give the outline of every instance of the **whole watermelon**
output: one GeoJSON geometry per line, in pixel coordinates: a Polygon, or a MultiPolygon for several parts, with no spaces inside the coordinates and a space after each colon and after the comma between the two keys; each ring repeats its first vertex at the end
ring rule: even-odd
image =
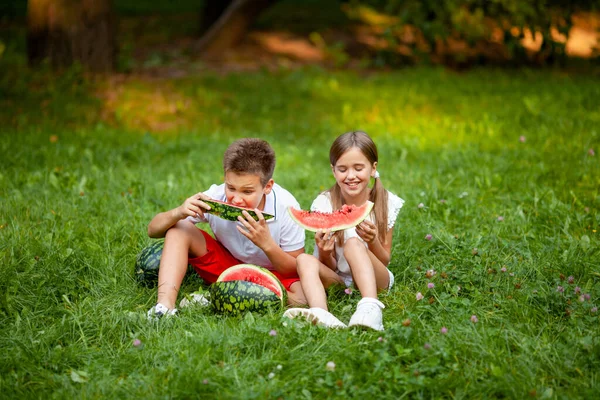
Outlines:
{"type": "MultiPolygon", "coordinates": [[[[140,252],[136,260],[135,267],[135,275],[137,282],[146,287],[152,287],[156,285],[158,281],[158,275],[160,264],[160,260],[163,252],[164,244],[164,239],[159,239],[154,241],[140,252]]],[[[188,268],[187,273],[193,272],[194,270],[193,266],[188,264],[188,268]]]]}
{"type": "Polygon", "coordinates": [[[160,260],[164,246],[164,240],[162,239],[153,242],[142,250],[137,257],[135,265],[135,276],[137,281],[144,286],[150,287],[156,285],[158,281],[158,273],[160,265],[160,260]]]}

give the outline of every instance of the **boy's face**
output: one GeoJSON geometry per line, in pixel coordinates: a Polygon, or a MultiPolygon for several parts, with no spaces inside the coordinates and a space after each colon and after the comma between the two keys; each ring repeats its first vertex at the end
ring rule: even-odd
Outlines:
{"type": "Polygon", "coordinates": [[[258,207],[261,211],[264,206],[264,195],[269,194],[272,189],[274,179],[270,179],[267,184],[263,187],[259,175],[249,174],[241,174],[229,171],[226,172],[224,181],[225,185],[225,191],[227,202],[233,205],[253,209],[258,207]]]}
{"type": "Polygon", "coordinates": [[[376,169],[377,163],[372,164],[358,148],[354,147],[344,153],[337,161],[335,166],[332,166],[332,170],[337,183],[341,190],[343,197],[348,200],[368,194],[368,186],[370,179],[374,174],[376,169]]]}

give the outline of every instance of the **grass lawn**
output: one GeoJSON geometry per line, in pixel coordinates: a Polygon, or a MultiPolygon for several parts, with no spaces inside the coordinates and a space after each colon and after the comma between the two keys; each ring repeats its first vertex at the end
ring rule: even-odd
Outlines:
{"type": "MultiPolygon", "coordinates": [[[[178,79],[86,80],[76,68],[57,76],[44,71],[26,71],[17,64],[0,70],[0,392],[4,398],[391,398],[592,398],[600,392],[600,249],[600,83],[597,75],[535,70],[475,70],[459,74],[434,67],[376,73],[333,72],[311,67],[219,75],[209,72],[178,79]],[[176,319],[148,323],[145,313],[155,300],[155,290],[138,286],[133,275],[136,254],[152,241],[146,237],[146,225],[156,213],[177,206],[187,197],[222,179],[221,154],[235,137],[259,136],[271,142],[279,158],[274,180],[293,192],[306,209],[318,192],[334,183],[328,165],[328,147],[337,134],[360,128],[372,134],[380,150],[379,172],[386,187],[407,201],[395,225],[391,269],[397,277],[393,290],[383,294],[385,332],[331,331],[293,321],[284,324],[280,312],[235,318],[218,316],[206,308],[185,309],[176,319]]],[[[330,292],[332,312],[347,322],[360,295],[330,292]]],[[[182,292],[196,291],[201,281],[189,276],[182,292]]],[[[309,236],[307,252],[314,247],[309,236]]]]}

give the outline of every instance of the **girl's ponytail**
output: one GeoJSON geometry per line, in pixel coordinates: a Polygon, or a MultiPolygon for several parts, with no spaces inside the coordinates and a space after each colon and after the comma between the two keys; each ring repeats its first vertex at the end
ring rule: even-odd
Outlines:
{"type": "Polygon", "coordinates": [[[378,172],[376,172],[373,186],[370,193],[369,200],[374,203],[372,213],[374,213],[378,235],[383,244],[385,241],[387,236],[388,216],[388,194],[380,180],[378,172]]]}

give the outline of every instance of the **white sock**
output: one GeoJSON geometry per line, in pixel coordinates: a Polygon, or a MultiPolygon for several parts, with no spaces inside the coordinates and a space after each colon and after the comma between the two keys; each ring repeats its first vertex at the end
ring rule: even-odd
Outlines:
{"type": "Polygon", "coordinates": [[[365,297],[361,299],[357,305],[357,308],[361,306],[363,304],[367,304],[371,303],[372,304],[376,304],[379,308],[383,309],[386,307],[385,306],[382,302],[375,298],[365,297]]]}

